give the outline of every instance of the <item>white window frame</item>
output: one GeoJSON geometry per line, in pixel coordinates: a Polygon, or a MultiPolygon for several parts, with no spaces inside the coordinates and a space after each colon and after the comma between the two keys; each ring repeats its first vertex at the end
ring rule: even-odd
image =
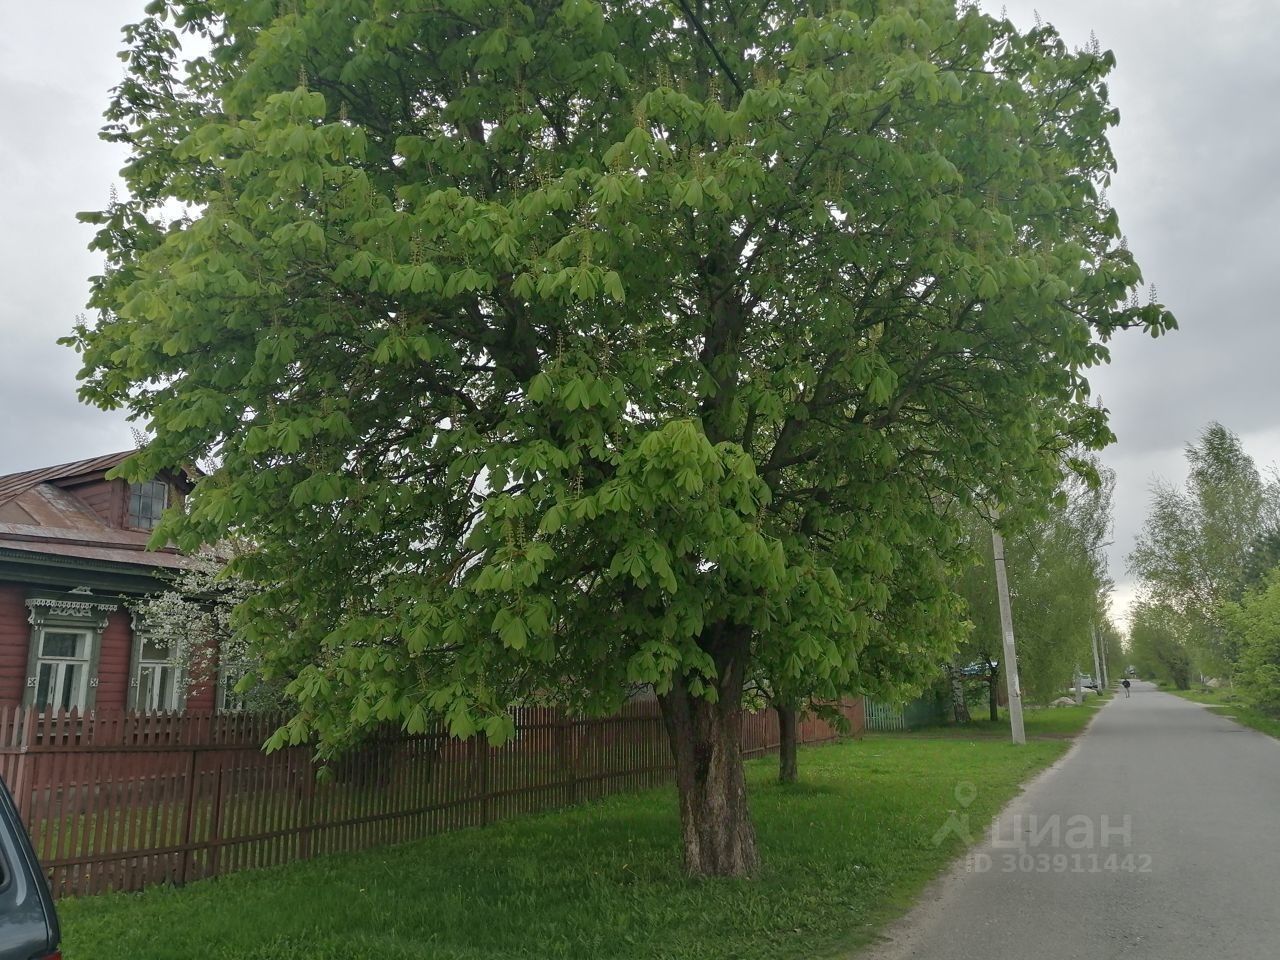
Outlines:
{"type": "Polygon", "coordinates": [[[52,704],[55,711],[69,711],[73,709],[83,713],[88,705],[90,660],[94,639],[93,631],[79,626],[47,625],[37,629],[36,644],[37,651],[34,672],[36,683],[32,702],[42,712],[52,704]],[[47,652],[45,646],[50,635],[76,636],[76,655],[54,655],[47,652]],[[49,678],[48,695],[44,703],[40,703],[40,691],[47,672],[49,678]],[[68,673],[73,675],[76,689],[69,698],[66,694],[68,673]]]}
{"type": "Polygon", "coordinates": [[[131,670],[130,691],[131,709],[144,712],[181,712],[185,707],[185,674],[173,654],[173,646],[169,646],[169,655],[162,659],[146,656],[146,646],[149,639],[146,634],[135,631],[133,664],[131,670]],[[170,686],[166,697],[160,691],[167,674],[170,686]],[[152,678],[150,684],[144,684],[144,677],[148,673],[152,678]]]}
{"type": "MultiPolygon", "coordinates": [[[[148,642],[158,642],[154,632],[149,630],[145,619],[137,608],[131,608],[131,650],[127,699],[127,710],[142,712],[181,712],[185,710],[188,692],[188,676],[176,656],[173,642],[167,645],[168,656],[163,659],[147,656],[146,647],[148,642]],[[143,674],[145,670],[161,675],[167,670],[172,670],[172,685],[167,700],[163,702],[154,696],[148,696],[144,704],[143,674]]],[[[147,692],[155,690],[153,685],[147,692]]]]}
{"type": "Polygon", "coordinates": [[[27,673],[24,692],[24,705],[36,707],[42,665],[83,663],[80,687],[73,706],[82,713],[92,710],[96,703],[102,634],[106,628],[110,614],[119,607],[118,603],[97,601],[87,588],[78,588],[58,597],[29,597],[26,602],[29,611],[28,620],[32,627],[30,639],[27,673]],[[46,633],[64,633],[82,634],[84,646],[77,657],[44,657],[43,646],[46,633]]]}

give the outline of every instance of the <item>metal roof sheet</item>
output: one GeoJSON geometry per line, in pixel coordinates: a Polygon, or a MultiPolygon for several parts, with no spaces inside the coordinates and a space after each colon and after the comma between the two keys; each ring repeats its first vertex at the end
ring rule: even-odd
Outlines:
{"type": "Polygon", "coordinates": [[[41,484],[110,470],[135,453],[134,449],[42,468],[0,476],[0,505],[41,484]]]}

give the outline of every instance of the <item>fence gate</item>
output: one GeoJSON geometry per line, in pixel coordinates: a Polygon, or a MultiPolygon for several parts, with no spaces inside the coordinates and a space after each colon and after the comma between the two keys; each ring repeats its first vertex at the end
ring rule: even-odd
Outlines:
{"type": "Polygon", "coordinates": [[[902,706],[884,703],[866,697],[864,708],[866,729],[874,731],[905,731],[909,729],[905,714],[902,706]]]}

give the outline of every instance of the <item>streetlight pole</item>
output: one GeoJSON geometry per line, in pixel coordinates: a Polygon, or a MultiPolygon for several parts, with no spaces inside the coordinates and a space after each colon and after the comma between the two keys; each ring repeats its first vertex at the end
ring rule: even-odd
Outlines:
{"type": "Polygon", "coordinates": [[[1005,560],[1005,552],[1003,538],[993,522],[992,532],[993,554],[996,575],[1003,643],[1003,654],[1013,743],[1019,745],[1026,744],[1015,644],[1005,560]]]}

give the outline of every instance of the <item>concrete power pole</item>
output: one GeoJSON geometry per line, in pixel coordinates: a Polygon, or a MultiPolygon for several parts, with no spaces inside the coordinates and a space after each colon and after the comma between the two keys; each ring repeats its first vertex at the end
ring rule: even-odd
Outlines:
{"type": "Polygon", "coordinates": [[[1102,676],[1102,689],[1106,690],[1110,688],[1107,660],[1106,637],[1101,631],[1098,631],[1100,661],[1102,676]]]}
{"type": "Polygon", "coordinates": [[[1001,535],[993,524],[992,535],[993,550],[1003,641],[1003,653],[1013,744],[1022,745],[1026,743],[1013,627],[1006,569],[1004,543],[1001,535]]]}
{"type": "Polygon", "coordinates": [[[1100,665],[1099,650],[1099,637],[1096,625],[1091,625],[1091,634],[1093,659],[1095,668],[1094,679],[1099,686],[1099,693],[1101,693],[1103,683],[1100,665]]]}

